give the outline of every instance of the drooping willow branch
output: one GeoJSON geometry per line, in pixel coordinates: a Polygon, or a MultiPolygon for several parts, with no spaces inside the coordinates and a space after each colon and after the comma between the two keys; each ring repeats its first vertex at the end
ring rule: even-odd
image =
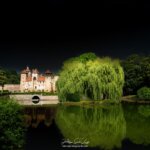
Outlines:
{"type": "Polygon", "coordinates": [[[80,56],[73,59],[73,58],[65,62],[61,71],[59,79],[57,83],[57,86],[59,97],[62,101],[70,100],[68,98],[69,93],[70,94],[78,94],[80,97],[84,95],[85,96],[89,98],[94,100],[109,99],[116,101],[118,101],[122,94],[122,89],[124,82],[124,73],[122,68],[120,65],[119,61],[115,60],[113,60],[107,57],[105,58],[100,58],[96,57],[95,59],[84,59],[86,61],[82,61],[83,59],[81,60],[81,56],[80,56]]]}

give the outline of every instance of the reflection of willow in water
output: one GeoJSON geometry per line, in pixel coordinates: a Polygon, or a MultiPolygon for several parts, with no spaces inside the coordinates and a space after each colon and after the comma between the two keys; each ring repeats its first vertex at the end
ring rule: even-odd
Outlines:
{"type": "Polygon", "coordinates": [[[142,105],[139,106],[135,105],[128,105],[124,107],[124,112],[126,121],[127,129],[127,133],[126,137],[134,143],[137,144],[141,144],[146,145],[150,144],[150,106],[142,105]]]}
{"type": "Polygon", "coordinates": [[[43,123],[47,126],[50,126],[52,122],[53,118],[54,119],[56,111],[56,108],[54,107],[26,107],[24,111],[25,115],[24,114],[25,118],[25,124],[27,127],[31,127],[29,126],[36,128],[39,124],[41,122],[45,122],[43,123]]]}
{"type": "Polygon", "coordinates": [[[77,138],[81,139],[85,139],[89,141],[89,146],[92,147],[100,147],[104,149],[111,149],[114,147],[121,147],[121,143],[122,139],[124,139],[126,132],[126,125],[122,109],[122,107],[117,105],[118,106],[110,106],[106,109],[98,108],[85,108],[74,106],[70,107],[60,106],[57,112],[56,119],[56,123],[60,129],[65,138],[70,140],[73,141],[77,138]]]}

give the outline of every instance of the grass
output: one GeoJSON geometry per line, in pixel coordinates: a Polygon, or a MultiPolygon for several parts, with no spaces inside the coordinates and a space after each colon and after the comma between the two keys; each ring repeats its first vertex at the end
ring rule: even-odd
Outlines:
{"type": "MultiPolygon", "coordinates": [[[[60,102],[60,104],[68,106],[73,106],[71,105],[76,106],[92,106],[90,105],[96,106],[104,104],[112,104],[112,101],[110,100],[96,100],[98,101],[94,100],[82,100],[78,102],[73,102],[69,101],[65,102],[60,102]]],[[[113,103],[114,105],[114,102],[113,103]]]]}
{"type": "Polygon", "coordinates": [[[135,103],[137,103],[148,104],[146,103],[150,104],[150,99],[149,101],[147,100],[143,100],[138,98],[137,95],[129,95],[127,96],[123,96],[121,99],[122,102],[135,103]]]}

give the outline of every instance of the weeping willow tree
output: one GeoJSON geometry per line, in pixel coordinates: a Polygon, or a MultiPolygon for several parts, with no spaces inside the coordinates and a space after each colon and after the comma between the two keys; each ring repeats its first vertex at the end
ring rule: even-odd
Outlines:
{"type": "Polygon", "coordinates": [[[122,94],[122,89],[124,82],[124,73],[122,68],[118,60],[111,60],[113,59],[107,57],[103,58],[98,58],[95,54],[91,53],[85,53],[87,54],[83,54],[78,57],[72,58],[63,63],[64,64],[60,73],[60,76],[57,82],[58,95],[60,99],[60,100],[65,101],[70,100],[70,96],[74,96],[79,99],[84,96],[94,100],[109,99],[113,100],[117,103],[122,94]]]}
{"type": "Polygon", "coordinates": [[[104,109],[104,108],[97,107],[85,108],[77,106],[73,106],[69,107],[63,105],[59,107],[55,118],[56,123],[59,128],[65,139],[69,139],[70,141],[74,141],[76,138],[81,139],[83,139],[89,142],[88,146],[91,147],[98,147],[103,149],[107,149],[120,148],[121,146],[122,141],[125,137],[126,133],[126,124],[122,108],[120,105],[113,105],[108,107],[104,109]]]}

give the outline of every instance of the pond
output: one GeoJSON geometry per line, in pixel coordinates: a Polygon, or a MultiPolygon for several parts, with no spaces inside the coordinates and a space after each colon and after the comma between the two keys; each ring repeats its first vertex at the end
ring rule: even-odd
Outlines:
{"type": "Polygon", "coordinates": [[[128,150],[132,149],[141,150],[150,150],[150,106],[146,105],[124,104],[122,105],[93,106],[64,106],[64,105],[41,107],[40,106],[34,107],[26,107],[24,111],[25,113],[25,123],[27,127],[26,139],[25,150],[49,150],[51,149],[55,150],[78,149],[102,150],[100,149],[109,150],[113,149],[128,150]]]}

